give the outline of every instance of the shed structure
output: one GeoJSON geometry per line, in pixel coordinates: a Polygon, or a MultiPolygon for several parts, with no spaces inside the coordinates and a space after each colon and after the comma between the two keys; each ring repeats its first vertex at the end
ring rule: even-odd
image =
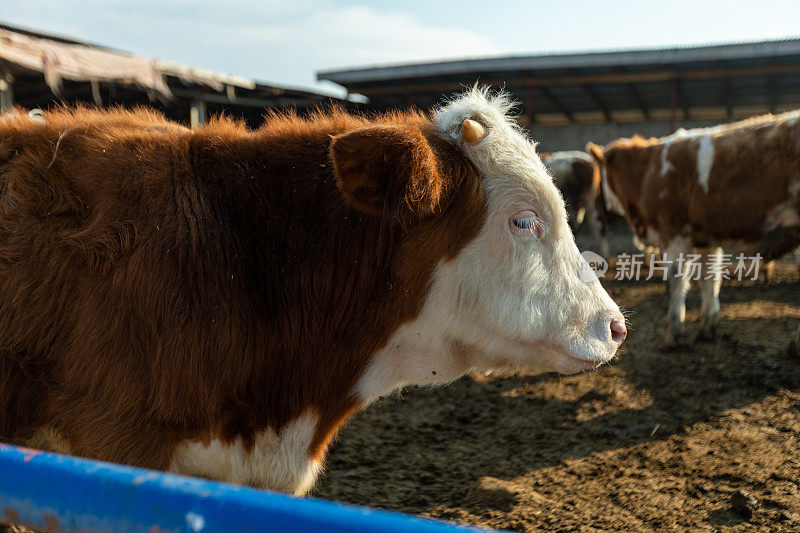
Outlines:
{"type": "Polygon", "coordinates": [[[371,107],[381,109],[414,106],[426,108],[439,102],[448,95],[476,82],[506,89],[520,102],[520,120],[547,151],[580,148],[588,140],[605,143],[618,137],[638,134],[659,136],[671,133],[678,127],[701,127],[771,112],[779,112],[800,107],[800,39],[662,48],[494,57],[319,71],[317,79],[331,81],[368,98],[371,107]]]}
{"type": "Polygon", "coordinates": [[[244,119],[253,127],[261,124],[265,108],[294,108],[301,112],[319,106],[324,107],[334,101],[345,104],[342,100],[314,92],[265,84],[248,78],[141,56],[98,45],[18,27],[0,24],[0,112],[16,105],[25,108],[47,108],[61,103],[72,104],[80,103],[101,106],[121,105],[128,107],[143,105],[157,108],[171,119],[195,125],[202,123],[209,114],[223,112],[244,119]]]}

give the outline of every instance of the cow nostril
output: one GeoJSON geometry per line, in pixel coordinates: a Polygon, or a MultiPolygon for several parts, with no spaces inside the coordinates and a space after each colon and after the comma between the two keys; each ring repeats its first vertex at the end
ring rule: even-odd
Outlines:
{"type": "Polygon", "coordinates": [[[614,343],[620,344],[624,341],[627,335],[627,331],[626,327],[624,323],[618,320],[612,320],[610,326],[612,339],[614,343]]]}

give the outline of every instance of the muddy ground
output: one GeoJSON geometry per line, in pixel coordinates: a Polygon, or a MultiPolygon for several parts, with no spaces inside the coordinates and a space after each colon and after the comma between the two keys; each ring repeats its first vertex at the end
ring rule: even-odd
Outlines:
{"type": "MultiPolygon", "coordinates": [[[[708,531],[800,531],[800,360],[787,360],[780,354],[800,322],[800,287],[797,262],[778,263],[772,282],[726,282],[721,293],[722,317],[717,339],[666,352],[659,349],[667,298],[663,283],[604,281],[611,295],[629,310],[631,329],[617,361],[599,370],[576,376],[467,377],[441,389],[410,388],[367,409],[348,424],[333,447],[314,496],[478,525],[522,531],[657,531],[684,529],[708,531]]],[[[687,302],[687,342],[699,324],[699,295],[693,290],[687,302]]],[[[625,228],[616,227],[612,251],[632,250],[625,228]]]]}

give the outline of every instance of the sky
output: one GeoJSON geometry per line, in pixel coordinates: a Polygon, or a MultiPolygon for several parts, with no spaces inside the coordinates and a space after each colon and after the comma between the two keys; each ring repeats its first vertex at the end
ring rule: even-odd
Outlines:
{"type": "Polygon", "coordinates": [[[316,82],[316,70],[456,58],[601,49],[631,48],[800,37],[800,1],[766,0],[675,0],[655,2],[622,0],[476,1],[403,0],[398,1],[290,0],[0,0],[0,22],[61,34],[144,55],[240,75],[276,85],[307,88],[331,94],[344,94],[341,88],[329,82],[316,82]]]}

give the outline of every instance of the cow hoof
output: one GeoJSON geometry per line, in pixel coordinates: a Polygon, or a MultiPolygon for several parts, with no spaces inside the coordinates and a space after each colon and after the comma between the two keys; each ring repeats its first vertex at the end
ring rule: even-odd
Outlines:
{"type": "Polygon", "coordinates": [[[798,346],[798,343],[793,340],[789,344],[784,352],[784,357],[789,358],[796,359],[800,358],[800,346],[798,346]]]}
{"type": "Polygon", "coordinates": [[[681,347],[681,344],[678,339],[675,335],[666,334],[661,342],[658,347],[659,351],[666,352],[674,351],[681,347]]]}
{"type": "Polygon", "coordinates": [[[701,327],[698,331],[695,338],[695,342],[711,342],[715,340],[716,334],[716,327],[701,327]]]}

